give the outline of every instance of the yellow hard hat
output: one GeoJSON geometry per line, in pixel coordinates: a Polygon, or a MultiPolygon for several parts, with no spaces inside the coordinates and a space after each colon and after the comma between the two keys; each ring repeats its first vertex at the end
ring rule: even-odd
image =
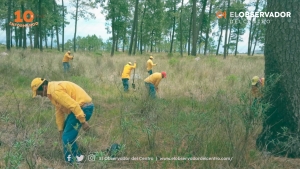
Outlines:
{"type": "Polygon", "coordinates": [[[127,63],[130,65],[133,63],[129,62],[127,63]]]}
{"type": "Polygon", "coordinates": [[[72,52],[68,51],[69,54],[72,52]]]}
{"type": "Polygon", "coordinates": [[[33,97],[37,96],[36,95],[36,92],[37,90],[46,79],[38,78],[36,78],[32,80],[31,84],[31,88],[33,93],[33,97]]]}
{"type": "Polygon", "coordinates": [[[252,83],[250,84],[255,85],[258,83],[259,79],[259,77],[258,76],[254,76],[252,79],[252,83]]]}
{"type": "Polygon", "coordinates": [[[148,58],[153,59],[153,56],[151,56],[148,58]]]}

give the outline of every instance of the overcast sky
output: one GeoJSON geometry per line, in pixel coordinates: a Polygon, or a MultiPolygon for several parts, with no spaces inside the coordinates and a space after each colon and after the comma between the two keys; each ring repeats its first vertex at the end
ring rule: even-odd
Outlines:
{"type": "MultiPolygon", "coordinates": [[[[75,36],[79,36],[84,37],[88,35],[94,35],[94,34],[99,37],[100,36],[104,41],[104,42],[111,37],[111,34],[108,34],[106,29],[105,28],[105,22],[106,24],[105,16],[102,15],[101,12],[102,9],[98,8],[99,9],[92,9],[91,12],[95,13],[96,19],[85,20],[81,18],[78,21],[77,31],[77,35],[75,36]]],[[[70,18],[70,15],[67,16],[67,21],[71,23],[65,27],[65,43],[68,39],[72,39],[74,35],[75,20],[70,18]]],[[[247,51],[248,33],[249,35],[248,27],[244,35],[242,35],[243,42],[239,42],[239,45],[238,50],[240,53],[245,52],[247,51]]],[[[5,36],[6,38],[5,30],[0,30],[0,43],[5,44],[5,36]]],[[[68,12],[74,10],[70,7],[69,0],[65,0],[65,6],[68,6],[68,12]]],[[[247,0],[244,2],[248,3],[249,2],[253,2],[253,0],[247,0]]],[[[58,4],[61,4],[61,1],[57,1],[58,4]]],[[[218,30],[217,26],[214,30],[216,31],[218,30]]],[[[60,42],[62,41],[60,35],[60,42]]],[[[222,51],[223,51],[221,47],[220,49],[222,51]]],[[[259,49],[258,46],[257,49],[259,49]]]]}

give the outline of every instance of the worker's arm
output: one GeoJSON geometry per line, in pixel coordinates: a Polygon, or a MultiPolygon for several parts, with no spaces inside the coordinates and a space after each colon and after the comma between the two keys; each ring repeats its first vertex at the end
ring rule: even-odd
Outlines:
{"type": "Polygon", "coordinates": [[[158,79],[156,80],[154,85],[155,85],[156,90],[158,90],[158,86],[161,80],[162,79],[158,79]]]}
{"type": "Polygon", "coordinates": [[[157,65],[152,62],[154,61],[151,61],[151,66],[155,66],[157,65]]]}
{"type": "Polygon", "coordinates": [[[135,61],[133,66],[130,67],[133,69],[137,68],[136,67],[136,63],[135,61]]]}
{"type": "Polygon", "coordinates": [[[60,107],[56,106],[55,111],[56,119],[56,123],[59,131],[63,131],[65,117],[63,112],[61,111],[60,107]]]}
{"type": "Polygon", "coordinates": [[[72,58],[74,57],[69,54],[66,56],[71,59],[74,59],[72,58]]]}

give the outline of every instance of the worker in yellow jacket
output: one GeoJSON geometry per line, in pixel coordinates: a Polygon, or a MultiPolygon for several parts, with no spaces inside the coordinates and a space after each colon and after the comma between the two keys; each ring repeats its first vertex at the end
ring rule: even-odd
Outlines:
{"type": "Polygon", "coordinates": [[[159,72],[154,73],[146,78],[144,81],[145,81],[145,85],[149,93],[149,96],[152,98],[156,98],[156,93],[158,90],[158,86],[162,78],[166,78],[167,76],[166,72],[162,71],[164,72],[159,73],[159,72]]]}
{"type": "Polygon", "coordinates": [[[63,63],[64,72],[65,72],[69,71],[70,67],[69,61],[72,60],[73,60],[74,57],[70,55],[72,53],[69,51],[66,53],[65,54],[62,61],[63,63]]]}
{"type": "Polygon", "coordinates": [[[264,83],[265,79],[263,78],[257,77],[259,76],[254,76],[251,81],[251,86],[252,84],[251,90],[252,96],[255,98],[260,98],[262,95],[261,91],[261,87],[265,86],[264,85],[264,83]]]}
{"type": "Polygon", "coordinates": [[[152,70],[153,66],[156,66],[157,64],[158,63],[154,64],[152,60],[154,59],[152,58],[154,57],[150,56],[147,62],[147,70],[150,76],[153,72],[152,70]]]}
{"type": "MultiPolygon", "coordinates": [[[[264,88],[264,84],[265,80],[262,76],[261,78],[257,76],[254,76],[251,81],[251,92],[252,96],[251,103],[251,109],[255,109],[257,108],[257,104],[260,103],[261,98],[263,97],[262,88],[263,86],[264,88]]],[[[252,110],[255,111],[257,110],[252,110]]]]}
{"type": "Polygon", "coordinates": [[[129,84],[128,82],[130,78],[131,70],[136,68],[136,62],[135,60],[133,67],[132,64],[133,63],[129,62],[124,66],[124,68],[122,74],[122,81],[125,93],[126,92],[128,92],[129,88],[129,84]]]}
{"type": "Polygon", "coordinates": [[[45,79],[39,78],[35,78],[31,83],[31,87],[33,94],[33,98],[37,95],[44,97],[48,97],[55,108],[56,122],[60,136],[63,142],[64,158],[66,161],[72,163],[76,157],[77,163],[83,160],[84,156],[78,151],[78,147],[76,143],[76,138],[81,127],[86,131],[89,130],[90,127],[87,121],[91,118],[93,112],[94,106],[92,102],[92,98],[79,86],[71,82],[67,81],[52,81],[50,82],[45,79]],[[65,120],[65,114],[67,114],[67,118],[65,120]]]}

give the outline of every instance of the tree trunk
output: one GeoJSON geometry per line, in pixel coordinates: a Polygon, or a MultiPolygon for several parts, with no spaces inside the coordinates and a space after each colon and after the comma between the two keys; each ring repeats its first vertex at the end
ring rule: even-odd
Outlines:
{"type": "MultiPolygon", "coordinates": [[[[175,23],[176,19],[174,15],[173,20],[172,32],[171,39],[170,49],[169,53],[172,53],[174,39],[175,29],[176,21],[175,23]]],[[[174,8],[173,11],[175,15],[176,12],[176,4],[174,1],[174,8]]]]}
{"type": "Polygon", "coordinates": [[[143,48],[142,50],[143,45],[143,41],[141,40],[143,40],[142,36],[143,30],[143,23],[144,17],[146,10],[146,5],[145,5],[142,17],[140,27],[140,52],[142,55],[143,48]]]}
{"type": "MultiPolygon", "coordinates": [[[[39,25],[39,39],[40,37],[39,41],[39,45],[40,51],[43,51],[42,40],[42,26],[41,17],[39,17],[38,21],[39,19],[38,27],[39,25]]],[[[39,16],[42,16],[42,10],[41,6],[42,0],[39,0],[39,16]]]]}
{"type": "MultiPolygon", "coordinates": [[[[56,35],[57,47],[58,51],[60,51],[59,35],[59,31],[57,22],[56,21],[55,26],[56,35]]],[[[57,5],[55,0],[53,0],[54,12],[57,13],[56,7],[57,5]]],[[[62,34],[62,47],[64,44],[64,32],[62,34]]],[[[62,4],[63,8],[63,21],[64,19],[64,7],[62,4]]],[[[64,31],[64,21],[63,24],[63,28],[62,30],[64,31]]],[[[64,51],[63,49],[62,52],[64,51]]]]}
{"type": "Polygon", "coordinates": [[[44,36],[45,43],[45,47],[48,48],[47,39],[47,33],[45,33],[44,36]]]}
{"type": "Polygon", "coordinates": [[[221,25],[221,33],[219,37],[217,48],[216,55],[220,54],[219,53],[219,49],[221,41],[222,38],[224,25],[221,25]]]}
{"type": "MultiPolygon", "coordinates": [[[[248,45],[248,50],[247,54],[250,55],[252,46],[252,42],[254,40],[250,38],[254,36],[251,35],[255,32],[252,32],[253,21],[254,17],[251,17],[250,26],[249,30],[248,45]]],[[[254,12],[257,12],[259,1],[260,0],[257,0],[256,3],[254,12]]]]}
{"type": "Polygon", "coordinates": [[[252,57],[254,54],[255,49],[257,44],[259,31],[256,32],[256,33],[254,47],[253,46],[252,57]]]}
{"type": "Polygon", "coordinates": [[[23,32],[23,49],[27,48],[27,43],[26,38],[27,40],[26,31],[26,27],[24,27],[23,32]]]}
{"type": "MultiPolygon", "coordinates": [[[[18,31],[19,37],[19,45],[17,46],[22,47],[23,42],[22,44],[23,30],[24,28],[23,27],[19,27],[18,31]]],[[[22,4],[21,7],[21,19],[23,16],[24,11],[22,9],[22,4]]],[[[25,23],[24,19],[22,23],[19,24],[25,24],[25,23]]]]}
{"type": "MultiPolygon", "coordinates": [[[[124,37],[122,44],[122,52],[126,51],[125,50],[125,45],[126,41],[124,37]]],[[[127,35],[123,36],[126,37],[126,36],[127,35]]]]}
{"type": "Polygon", "coordinates": [[[34,48],[39,48],[38,45],[39,47],[38,43],[39,44],[38,36],[39,38],[38,33],[38,26],[36,26],[32,29],[34,29],[34,48]]]}
{"type": "MultiPolygon", "coordinates": [[[[115,51],[118,51],[118,46],[119,40],[118,42],[119,38],[119,28],[118,30],[116,26],[115,29],[116,34],[115,38],[115,42],[116,40],[115,45],[115,51]],[[117,29],[117,30],[116,31],[116,29],[117,29]]],[[[120,16],[119,13],[118,16],[120,16]]]]}
{"type": "Polygon", "coordinates": [[[206,37],[205,41],[204,54],[205,56],[207,52],[208,41],[209,39],[210,23],[210,20],[212,8],[213,2],[212,4],[212,0],[210,3],[209,12],[208,22],[209,24],[206,31],[206,35],[205,39],[206,37]]]}
{"type": "Polygon", "coordinates": [[[154,51],[153,50],[153,46],[154,32],[154,28],[151,32],[151,40],[150,44],[151,42],[150,47],[150,52],[154,51]]]}
{"type": "Polygon", "coordinates": [[[129,51],[129,55],[133,54],[132,53],[134,40],[136,25],[138,12],[138,6],[139,0],[136,0],[135,4],[135,8],[134,17],[132,29],[131,34],[130,40],[129,51]]]}
{"type": "Polygon", "coordinates": [[[111,26],[112,24],[112,42],[111,55],[110,54],[111,58],[114,54],[115,39],[115,20],[114,11],[115,13],[114,6],[112,10],[113,10],[112,14],[113,13],[112,19],[111,23],[112,21],[111,26]]]}
{"type": "Polygon", "coordinates": [[[182,12],[183,4],[184,0],[181,1],[180,16],[180,21],[179,25],[180,27],[180,55],[183,56],[183,38],[182,23],[182,12]]]}
{"type": "MultiPolygon", "coordinates": [[[[78,14],[78,10],[79,0],[77,0],[76,2],[76,6],[75,21],[75,28],[73,40],[73,49],[75,53],[76,51],[76,38],[77,28],[78,14]]],[[[111,47],[114,48],[114,46],[111,47]]]]}
{"type": "MultiPolygon", "coordinates": [[[[253,45],[253,40],[259,26],[259,23],[254,23],[254,25],[253,29],[251,33],[251,38],[250,36],[251,41],[250,44],[251,42],[250,47],[251,45],[250,51],[251,53],[252,43],[253,45]]],[[[261,20],[261,19],[260,18],[260,20],[261,20]]]]}
{"type": "Polygon", "coordinates": [[[32,29],[33,28],[29,27],[29,36],[30,44],[30,48],[33,49],[32,38],[32,29]]]}
{"type": "MultiPolygon", "coordinates": [[[[63,19],[62,17],[62,52],[64,52],[64,27],[65,27],[64,23],[65,13],[64,0],[62,0],[62,6],[63,10],[62,15],[63,19]]],[[[59,46],[58,49],[59,51],[59,46]]],[[[58,35],[57,36],[58,38],[58,35]]]]}
{"type": "Polygon", "coordinates": [[[278,17],[270,18],[270,23],[266,24],[265,55],[265,72],[266,82],[265,86],[270,92],[264,93],[264,100],[267,100],[272,106],[265,112],[263,122],[263,129],[256,142],[258,148],[262,150],[266,150],[275,155],[281,155],[289,157],[300,157],[300,141],[299,137],[300,125],[300,75],[300,60],[299,39],[300,31],[299,27],[300,19],[297,14],[299,13],[300,1],[296,0],[290,0],[280,1],[268,0],[267,5],[267,12],[283,11],[287,11],[291,13],[291,18],[282,18],[278,17]],[[280,75],[280,76],[278,81],[274,81],[274,75],[280,75]]]}
{"type": "Polygon", "coordinates": [[[237,55],[238,45],[239,40],[240,28],[240,24],[238,24],[237,36],[236,41],[236,43],[235,50],[236,48],[235,53],[235,57],[237,55]]]}
{"type": "MultiPolygon", "coordinates": [[[[33,27],[34,34],[33,32],[34,36],[34,47],[35,49],[39,48],[39,26],[37,26],[33,27]]],[[[36,4],[35,2],[35,8],[37,12],[39,8],[38,7],[38,0],[36,4]]],[[[34,18],[35,21],[38,22],[38,18],[34,18]]]]}
{"type": "MultiPolygon", "coordinates": [[[[22,34],[23,40],[23,44],[22,45],[24,50],[27,46],[26,41],[27,36],[26,38],[26,27],[25,27],[22,29],[23,33],[22,31],[23,36],[22,34]]],[[[25,11],[24,6],[24,2],[21,2],[21,8],[24,14],[25,11]]],[[[24,24],[26,24],[25,20],[23,23],[24,24]]]]}
{"type": "Polygon", "coordinates": [[[19,45],[17,46],[22,47],[22,42],[23,28],[21,27],[18,28],[19,40],[19,45]]]}
{"type": "Polygon", "coordinates": [[[54,32],[53,27],[51,27],[51,50],[53,47],[53,42],[54,32]]]}
{"type": "MultiPolygon", "coordinates": [[[[14,35],[14,37],[16,48],[20,47],[19,46],[19,32],[18,34],[19,28],[15,26],[14,28],[13,26],[14,32],[15,37],[14,35]]],[[[12,11],[16,11],[18,8],[17,9],[13,0],[12,4],[13,2],[13,4],[12,8],[13,6],[12,11]]]]}
{"type": "Polygon", "coordinates": [[[135,32],[134,45],[133,55],[137,54],[136,53],[137,46],[138,36],[138,16],[137,16],[136,20],[135,24],[136,23],[135,29],[136,28],[135,32]]]}
{"type": "Polygon", "coordinates": [[[198,32],[199,40],[199,52],[198,52],[200,55],[201,49],[202,38],[203,28],[203,21],[204,21],[203,19],[205,14],[205,10],[207,2],[207,0],[204,0],[203,3],[203,5],[200,17],[199,28],[198,32]]]}
{"type": "Polygon", "coordinates": [[[193,18],[192,20],[193,16],[193,12],[191,12],[190,23],[189,29],[189,33],[188,37],[189,35],[188,40],[188,55],[190,55],[190,51],[191,39],[192,27],[192,25],[193,21],[192,23],[193,18]]]}
{"type": "Polygon", "coordinates": [[[12,33],[13,35],[13,30],[14,29],[10,28],[10,47],[13,47],[13,38],[12,33]]]}
{"type": "MultiPolygon", "coordinates": [[[[224,49],[224,53],[223,58],[226,59],[227,52],[226,48],[227,50],[227,43],[226,45],[227,41],[228,31],[229,22],[230,18],[228,16],[226,19],[226,30],[225,34],[224,49]]],[[[230,0],[228,0],[227,10],[228,8],[229,10],[230,4],[230,0]]]]}
{"type": "Polygon", "coordinates": [[[18,39],[19,35],[18,32],[18,28],[16,27],[14,27],[15,43],[17,49],[19,44],[18,43],[18,39]]]}
{"type": "Polygon", "coordinates": [[[7,0],[8,9],[7,13],[7,17],[6,30],[6,47],[9,52],[11,48],[11,26],[8,24],[12,21],[10,20],[11,16],[11,0],[7,0]]]}
{"type": "Polygon", "coordinates": [[[196,50],[198,35],[197,23],[196,19],[197,13],[196,4],[197,0],[193,0],[192,11],[192,36],[193,34],[192,39],[192,49],[191,54],[192,56],[196,56],[196,50]]]}
{"type": "Polygon", "coordinates": [[[196,14],[197,9],[196,8],[196,0],[193,0],[193,4],[192,8],[193,14],[193,31],[192,46],[192,50],[191,55],[196,56],[197,52],[197,42],[199,34],[199,30],[200,31],[202,30],[203,18],[204,14],[207,1],[208,0],[204,0],[203,3],[202,9],[201,13],[200,18],[199,26],[197,26],[196,21],[197,23],[196,18],[197,15],[196,14]]]}
{"type": "Polygon", "coordinates": [[[231,23],[229,31],[228,40],[226,44],[227,44],[227,48],[226,51],[227,51],[226,55],[228,55],[230,45],[231,39],[232,28],[232,24],[231,23]]]}

